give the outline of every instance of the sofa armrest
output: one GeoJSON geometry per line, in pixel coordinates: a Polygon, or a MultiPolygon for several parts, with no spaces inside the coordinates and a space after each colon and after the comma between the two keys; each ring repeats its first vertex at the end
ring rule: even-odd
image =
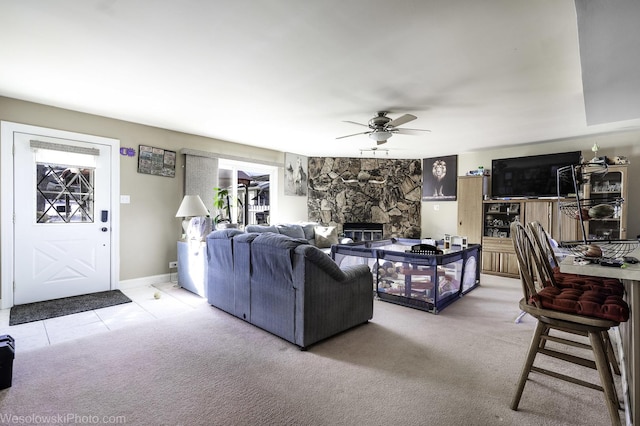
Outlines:
{"type": "Polygon", "coordinates": [[[349,281],[354,280],[364,275],[371,274],[371,271],[368,265],[364,264],[359,264],[357,265],[351,265],[343,267],[342,270],[345,276],[345,281],[349,281]]]}
{"type": "Polygon", "coordinates": [[[341,282],[349,281],[357,278],[362,275],[370,274],[371,272],[368,266],[363,264],[346,266],[346,267],[342,269],[333,261],[329,255],[316,247],[309,245],[301,245],[295,248],[295,251],[300,254],[323,270],[332,278],[336,281],[341,282]]]}
{"type": "Polygon", "coordinates": [[[295,248],[296,253],[300,254],[323,270],[335,280],[337,281],[341,281],[345,280],[345,274],[329,256],[321,250],[314,246],[305,244],[295,248]]]}
{"type": "Polygon", "coordinates": [[[294,259],[294,282],[296,302],[295,307],[295,328],[296,342],[299,346],[304,347],[360,324],[367,322],[373,315],[373,277],[367,264],[352,265],[341,269],[331,258],[316,247],[304,245],[296,248],[294,259]]]}

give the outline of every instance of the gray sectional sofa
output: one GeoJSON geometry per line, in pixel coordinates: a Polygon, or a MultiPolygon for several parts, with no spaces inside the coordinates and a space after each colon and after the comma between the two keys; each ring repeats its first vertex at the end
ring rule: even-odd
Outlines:
{"type": "Polygon", "coordinates": [[[238,230],[229,229],[215,231],[207,236],[208,276],[208,300],[210,304],[299,346],[305,348],[312,344],[370,320],[373,314],[373,286],[371,273],[367,265],[358,265],[342,268],[338,267],[328,255],[303,239],[294,238],[278,233],[245,233],[238,230]]]}

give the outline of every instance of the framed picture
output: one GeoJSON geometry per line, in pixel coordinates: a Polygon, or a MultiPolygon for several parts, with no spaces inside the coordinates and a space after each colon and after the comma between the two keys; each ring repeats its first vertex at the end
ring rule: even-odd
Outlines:
{"type": "Polygon", "coordinates": [[[509,207],[509,213],[512,214],[518,214],[520,205],[519,203],[511,203],[509,207]]]}
{"type": "Polygon", "coordinates": [[[176,152],[148,146],[139,145],[138,173],[148,174],[175,178],[176,152]]]}
{"type": "Polygon", "coordinates": [[[491,204],[488,208],[488,212],[491,213],[499,213],[500,211],[500,205],[498,204],[491,204]]]}
{"type": "Polygon", "coordinates": [[[289,153],[285,153],[285,159],[284,172],[285,178],[284,195],[299,196],[307,196],[308,174],[308,160],[305,156],[289,153]]]}
{"type": "Polygon", "coordinates": [[[423,159],[423,186],[422,201],[453,201],[457,200],[457,154],[450,156],[423,159]]]}

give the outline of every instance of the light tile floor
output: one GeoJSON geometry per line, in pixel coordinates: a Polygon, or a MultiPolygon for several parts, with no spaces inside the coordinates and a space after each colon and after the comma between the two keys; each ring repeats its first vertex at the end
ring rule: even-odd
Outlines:
{"type": "Polygon", "coordinates": [[[207,300],[182,288],[175,283],[167,283],[141,286],[120,290],[132,300],[132,302],[120,305],[19,325],[9,326],[10,309],[0,310],[0,335],[10,334],[16,342],[16,352],[25,351],[94,334],[101,333],[145,322],[176,315],[197,309],[208,308],[207,300]],[[156,299],[153,294],[160,292],[160,298],[156,299]]]}

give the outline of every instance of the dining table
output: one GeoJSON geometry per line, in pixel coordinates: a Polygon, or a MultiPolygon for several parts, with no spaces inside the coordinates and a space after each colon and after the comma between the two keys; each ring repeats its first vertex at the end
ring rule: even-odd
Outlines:
{"type": "MultiPolygon", "coordinates": [[[[568,255],[560,263],[560,272],[591,276],[621,279],[625,289],[624,299],[629,305],[630,315],[628,321],[621,323],[615,330],[619,349],[622,377],[622,386],[627,424],[640,425],[640,298],[640,263],[624,263],[620,266],[607,266],[597,263],[585,262],[580,257],[568,255]]],[[[640,260],[640,248],[637,248],[627,255],[640,260]]]]}

